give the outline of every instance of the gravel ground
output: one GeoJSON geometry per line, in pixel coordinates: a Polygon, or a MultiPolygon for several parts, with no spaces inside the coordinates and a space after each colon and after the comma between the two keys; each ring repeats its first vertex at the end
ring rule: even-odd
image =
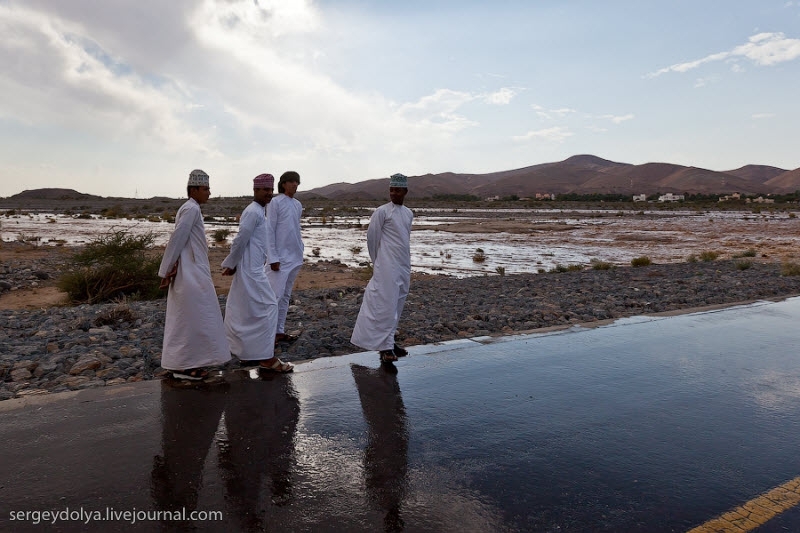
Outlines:
{"type": "MultiPolygon", "coordinates": [[[[782,276],[778,264],[748,262],[750,268],[742,268],[743,260],[728,260],[554,273],[479,277],[459,279],[442,276],[413,282],[397,335],[398,344],[409,346],[475,336],[508,334],[546,327],[585,323],[651,313],[800,295],[800,276],[782,276]]],[[[164,322],[165,300],[51,308],[43,310],[0,310],[0,399],[161,378],[167,374],[159,365],[164,322]]],[[[302,334],[295,344],[281,346],[276,351],[283,360],[294,361],[347,354],[361,350],[348,342],[363,295],[361,286],[295,291],[288,316],[287,331],[302,334]]],[[[36,265],[26,275],[47,274],[47,264],[36,265]]],[[[6,272],[5,279],[14,281],[14,274],[6,272]]],[[[225,366],[239,366],[235,359],[225,366]]],[[[220,297],[223,310],[226,297],[220,297]]]]}

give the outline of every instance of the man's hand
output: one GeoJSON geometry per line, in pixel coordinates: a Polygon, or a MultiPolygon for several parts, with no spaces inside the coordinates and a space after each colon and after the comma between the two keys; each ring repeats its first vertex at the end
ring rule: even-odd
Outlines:
{"type": "Polygon", "coordinates": [[[279,271],[280,269],[280,262],[270,263],[270,267],[272,271],[279,271]]]}
{"type": "Polygon", "coordinates": [[[222,272],[222,275],[225,276],[231,276],[235,274],[236,270],[236,268],[231,269],[227,267],[225,267],[222,272]]]}

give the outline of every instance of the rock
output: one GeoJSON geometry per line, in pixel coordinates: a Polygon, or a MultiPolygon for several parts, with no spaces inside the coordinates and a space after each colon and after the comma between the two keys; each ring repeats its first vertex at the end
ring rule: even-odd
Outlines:
{"type": "Polygon", "coordinates": [[[64,380],[63,384],[71,389],[76,389],[82,384],[89,382],[90,378],[83,376],[71,376],[64,380]]]}
{"type": "Polygon", "coordinates": [[[16,368],[18,369],[12,370],[10,374],[12,381],[17,382],[21,382],[29,380],[32,376],[31,372],[26,368],[16,368]]]}
{"type": "Polygon", "coordinates": [[[73,375],[77,375],[87,370],[95,370],[101,367],[102,363],[97,357],[93,356],[84,356],[79,359],[69,370],[69,374],[73,375]]]}

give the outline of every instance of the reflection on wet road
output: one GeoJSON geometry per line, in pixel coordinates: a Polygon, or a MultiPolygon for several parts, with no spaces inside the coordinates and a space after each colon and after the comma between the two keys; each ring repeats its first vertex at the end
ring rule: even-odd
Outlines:
{"type": "MultiPolygon", "coordinates": [[[[10,524],[10,511],[45,509],[188,510],[222,513],[218,520],[192,520],[191,527],[206,531],[685,531],[722,518],[739,527],[762,523],[758,531],[800,530],[800,513],[790,493],[797,494],[800,463],[795,441],[800,429],[799,298],[676,317],[639,317],[592,329],[577,328],[557,333],[471,340],[411,348],[394,373],[379,365],[374,353],[319,359],[299,365],[293,375],[273,376],[234,370],[221,383],[183,387],[153,382],[0,402],[0,438],[6,444],[0,468],[0,530],[33,531],[38,527],[18,519],[10,524]]],[[[162,519],[128,524],[120,522],[60,522],[59,531],[148,531],[175,528],[179,523],[162,519]]]]}

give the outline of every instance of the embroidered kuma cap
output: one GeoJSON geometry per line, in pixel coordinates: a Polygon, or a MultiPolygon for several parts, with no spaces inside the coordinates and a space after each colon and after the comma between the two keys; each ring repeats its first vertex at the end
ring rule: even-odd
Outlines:
{"type": "Polygon", "coordinates": [[[264,188],[269,189],[274,188],[274,176],[268,173],[264,173],[259,175],[253,179],[253,189],[264,188]]]}
{"type": "Polygon", "coordinates": [[[196,169],[190,172],[188,183],[188,186],[209,186],[209,176],[204,171],[199,169],[196,169]]]}
{"type": "Polygon", "coordinates": [[[390,187],[408,188],[407,177],[402,174],[398,173],[390,176],[390,187]]]}

